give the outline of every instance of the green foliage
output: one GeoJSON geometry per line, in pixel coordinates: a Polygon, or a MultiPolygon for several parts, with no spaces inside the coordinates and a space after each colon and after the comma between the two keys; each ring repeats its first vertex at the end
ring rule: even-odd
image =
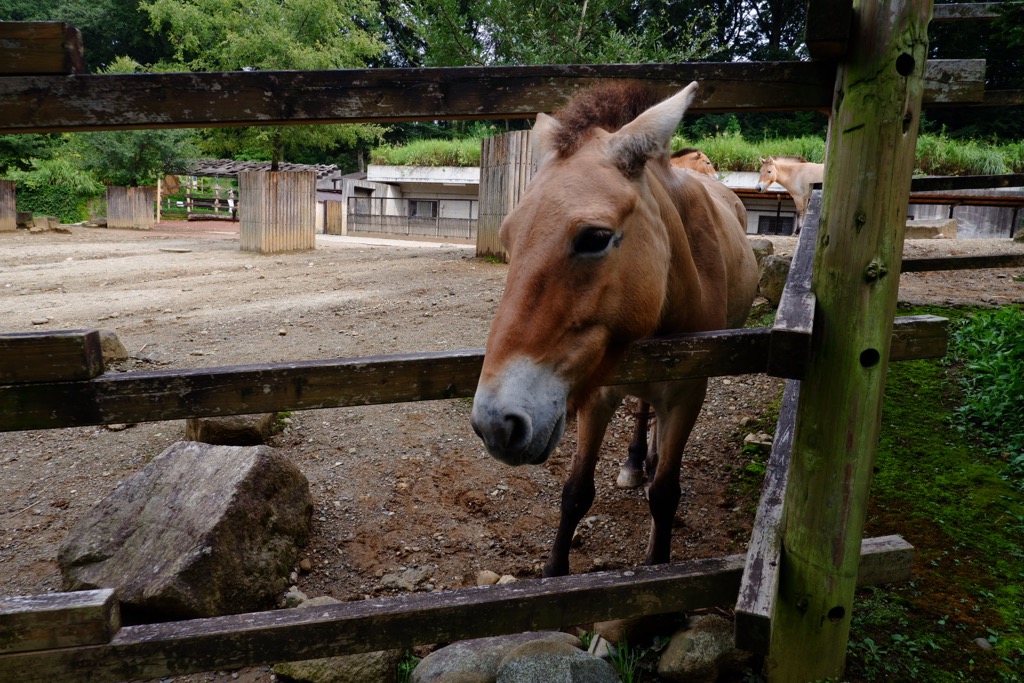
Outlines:
{"type": "Polygon", "coordinates": [[[442,166],[479,166],[481,155],[481,139],[441,140],[416,140],[406,145],[398,146],[385,145],[374,149],[371,155],[371,163],[389,165],[442,166]]]}
{"type": "Polygon", "coordinates": [[[712,161],[718,170],[743,171],[758,171],[761,165],[761,159],[770,156],[799,156],[813,162],[822,163],[825,152],[825,141],[821,138],[806,136],[795,138],[776,138],[755,143],[744,138],[742,134],[730,134],[695,140],[677,136],[673,138],[672,145],[673,150],[689,147],[700,148],[712,161]]]}
{"type": "Polygon", "coordinates": [[[1007,163],[1006,155],[1000,146],[987,144],[972,140],[952,140],[944,135],[920,134],[917,143],[917,159],[916,164],[919,171],[931,175],[992,175],[1009,173],[1012,165],[1007,163]]]}
{"type": "MultiPolygon", "coordinates": [[[[220,71],[235,70],[339,69],[361,67],[384,51],[383,43],[363,27],[376,23],[376,6],[368,0],[341,0],[327,3],[316,0],[295,0],[283,3],[276,0],[249,0],[241,5],[235,0],[153,0],[140,6],[149,14],[154,32],[168,37],[175,47],[173,59],[155,65],[156,70],[220,71]]],[[[295,157],[301,150],[312,148],[323,151],[378,143],[385,131],[381,126],[369,124],[274,127],[220,128],[203,131],[198,145],[207,155],[278,160],[295,157]]]]}
{"type": "Polygon", "coordinates": [[[0,135],[0,169],[14,169],[26,171],[32,168],[31,159],[51,159],[63,143],[62,135],[52,134],[12,134],[10,135],[0,135]]]}
{"type": "Polygon", "coordinates": [[[961,382],[964,390],[964,404],[956,413],[956,426],[962,432],[976,433],[996,456],[1006,461],[1009,475],[1024,493],[1024,423],[1020,418],[1024,397],[1024,311],[1016,307],[980,311],[960,321],[952,335],[952,357],[962,364],[961,382]]]}
{"type": "Polygon", "coordinates": [[[418,664],[421,660],[410,652],[406,651],[398,663],[397,668],[396,677],[397,683],[409,683],[412,679],[413,672],[418,664]]]}
{"type": "MultiPolygon", "coordinates": [[[[852,621],[847,672],[852,681],[1021,681],[1024,651],[1024,493],[1007,480],[1007,462],[977,445],[996,424],[972,423],[969,429],[949,429],[961,420],[957,407],[971,402],[956,379],[973,377],[972,363],[925,360],[891,364],[888,375],[879,445],[865,537],[899,533],[915,547],[917,556],[911,582],[860,591],[852,621]],[[994,648],[982,651],[974,641],[984,636],[994,648]]],[[[1022,334],[1019,308],[1009,312],[944,310],[923,310],[955,319],[950,352],[959,360],[965,347],[986,349],[982,353],[1002,353],[985,340],[1022,334]],[[978,318],[997,320],[1006,332],[994,332],[995,322],[977,323],[978,318]]],[[[1012,430],[1024,430],[1018,419],[1012,430]]]]}
{"type": "Polygon", "coordinates": [[[108,185],[131,186],[155,185],[157,180],[167,174],[177,174],[186,172],[187,159],[196,157],[195,149],[190,141],[189,132],[184,130],[164,130],[150,129],[101,132],[76,133],[72,136],[70,145],[80,166],[100,178],[108,185]]]}
{"type": "Polygon", "coordinates": [[[103,185],[65,159],[32,159],[30,171],[10,168],[3,177],[16,183],[16,197],[17,209],[41,215],[59,216],[62,222],[76,222],[86,218],[85,209],[87,202],[103,193],[103,185]]]}

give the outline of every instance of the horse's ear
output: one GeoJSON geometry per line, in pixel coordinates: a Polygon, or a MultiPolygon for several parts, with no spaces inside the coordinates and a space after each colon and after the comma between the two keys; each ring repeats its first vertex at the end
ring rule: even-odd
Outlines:
{"type": "Polygon", "coordinates": [[[558,120],[542,112],[537,114],[536,120],[531,132],[531,142],[535,164],[540,167],[555,149],[554,139],[561,126],[558,120]]]}
{"type": "Polygon", "coordinates": [[[648,109],[614,134],[611,141],[611,148],[617,166],[623,170],[626,175],[632,177],[639,174],[648,160],[664,156],[669,153],[671,138],[683,116],[694,98],[698,87],[697,81],[692,83],[675,95],[648,109]]]}

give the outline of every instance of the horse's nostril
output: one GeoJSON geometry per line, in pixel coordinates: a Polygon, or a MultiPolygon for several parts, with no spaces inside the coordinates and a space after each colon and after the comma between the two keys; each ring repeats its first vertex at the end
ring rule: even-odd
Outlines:
{"type": "Polygon", "coordinates": [[[517,414],[507,414],[504,419],[506,440],[505,442],[507,450],[516,451],[521,450],[530,441],[531,435],[531,430],[529,421],[525,415],[517,414]]]}

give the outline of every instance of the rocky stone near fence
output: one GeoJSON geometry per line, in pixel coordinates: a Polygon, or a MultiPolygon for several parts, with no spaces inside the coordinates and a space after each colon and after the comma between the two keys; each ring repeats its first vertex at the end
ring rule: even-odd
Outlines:
{"type": "MultiPolygon", "coordinates": [[[[307,683],[390,683],[395,680],[398,664],[403,654],[402,650],[396,649],[351,655],[278,663],[273,666],[274,673],[289,680],[307,683]]],[[[297,609],[311,609],[340,603],[341,601],[328,596],[321,596],[302,602],[297,609]]]]}
{"type": "Polygon", "coordinates": [[[949,219],[928,219],[906,220],[904,239],[932,239],[939,238],[956,239],[958,223],[954,217],[949,219]]]}
{"type": "Polygon", "coordinates": [[[107,329],[100,329],[99,334],[102,356],[105,363],[112,363],[128,359],[129,355],[126,349],[115,332],[107,329]]]}
{"type": "Polygon", "coordinates": [[[82,227],[97,228],[107,228],[107,221],[106,217],[93,217],[88,220],[82,223],[82,227]]]}
{"type": "Polygon", "coordinates": [[[722,677],[741,673],[751,662],[753,654],[734,648],[734,627],[732,621],[713,614],[692,617],[687,628],[674,634],[659,661],[658,674],[660,678],[667,681],[691,683],[714,683],[722,677]]]}
{"type": "Polygon", "coordinates": [[[749,238],[750,243],[754,253],[759,270],[765,258],[774,254],[774,245],[772,241],[765,238],[749,238]]]}
{"type": "Polygon", "coordinates": [[[272,413],[204,418],[190,418],[186,420],[185,431],[185,439],[214,445],[253,446],[267,443],[270,437],[279,432],[278,421],[278,413],[272,413]]]}
{"type": "Polygon", "coordinates": [[[760,293],[774,306],[778,306],[789,273],[791,262],[791,257],[771,255],[765,258],[761,268],[758,285],[760,293]]]}
{"type": "Polygon", "coordinates": [[[310,536],[313,503],[305,476],[281,453],[267,446],[245,447],[213,446],[194,442],[180,442],[173,444],[84,515],[66,536],[58,555],[64,590],[115,588],[127,621],[206,617],[271,608],[287,585],[287,577],[300,548],[310,536]]]}
{"type": "Polygon", "coordinates": [[[565,643],[577,650],[582,648],[582,642],[574,635],[558,632],[527,632],[516,634],[476,639],[457,642],[435,651],[421,660],[412,673],[411,683],[494,683],[497,679],[502,661],[519,646],[534,641],[565,643]]]}
{"type": "Polygon", "coordinates": [[[16,228],[21,229],[28,229],[34,227],[34,217],[32,212],[16,211],[16,228]]]}
{"type": "Polygon", "coordinates": [[[1015,235],[1013,239],[1016,242],[1024,242],[1024,229],[1018,231],[1015,235]]]}
{"type": "Polygon", "coordinates": [[[620,679],[609,662],[574,646],[565,642],[546,640],[535,640],[520,645],[508,653],[500,662],[495,683],[619,683],[620,679]]]}

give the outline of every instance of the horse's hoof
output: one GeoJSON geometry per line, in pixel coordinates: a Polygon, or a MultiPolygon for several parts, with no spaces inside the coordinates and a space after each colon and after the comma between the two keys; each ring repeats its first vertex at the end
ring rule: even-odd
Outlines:
{"type": "Polygon", "coordinates": [[[616,482],[616,487],[624,489],[634,489],[640,487],[644,481],[643,471],[634,469],[621,468],[616,482]]]}

